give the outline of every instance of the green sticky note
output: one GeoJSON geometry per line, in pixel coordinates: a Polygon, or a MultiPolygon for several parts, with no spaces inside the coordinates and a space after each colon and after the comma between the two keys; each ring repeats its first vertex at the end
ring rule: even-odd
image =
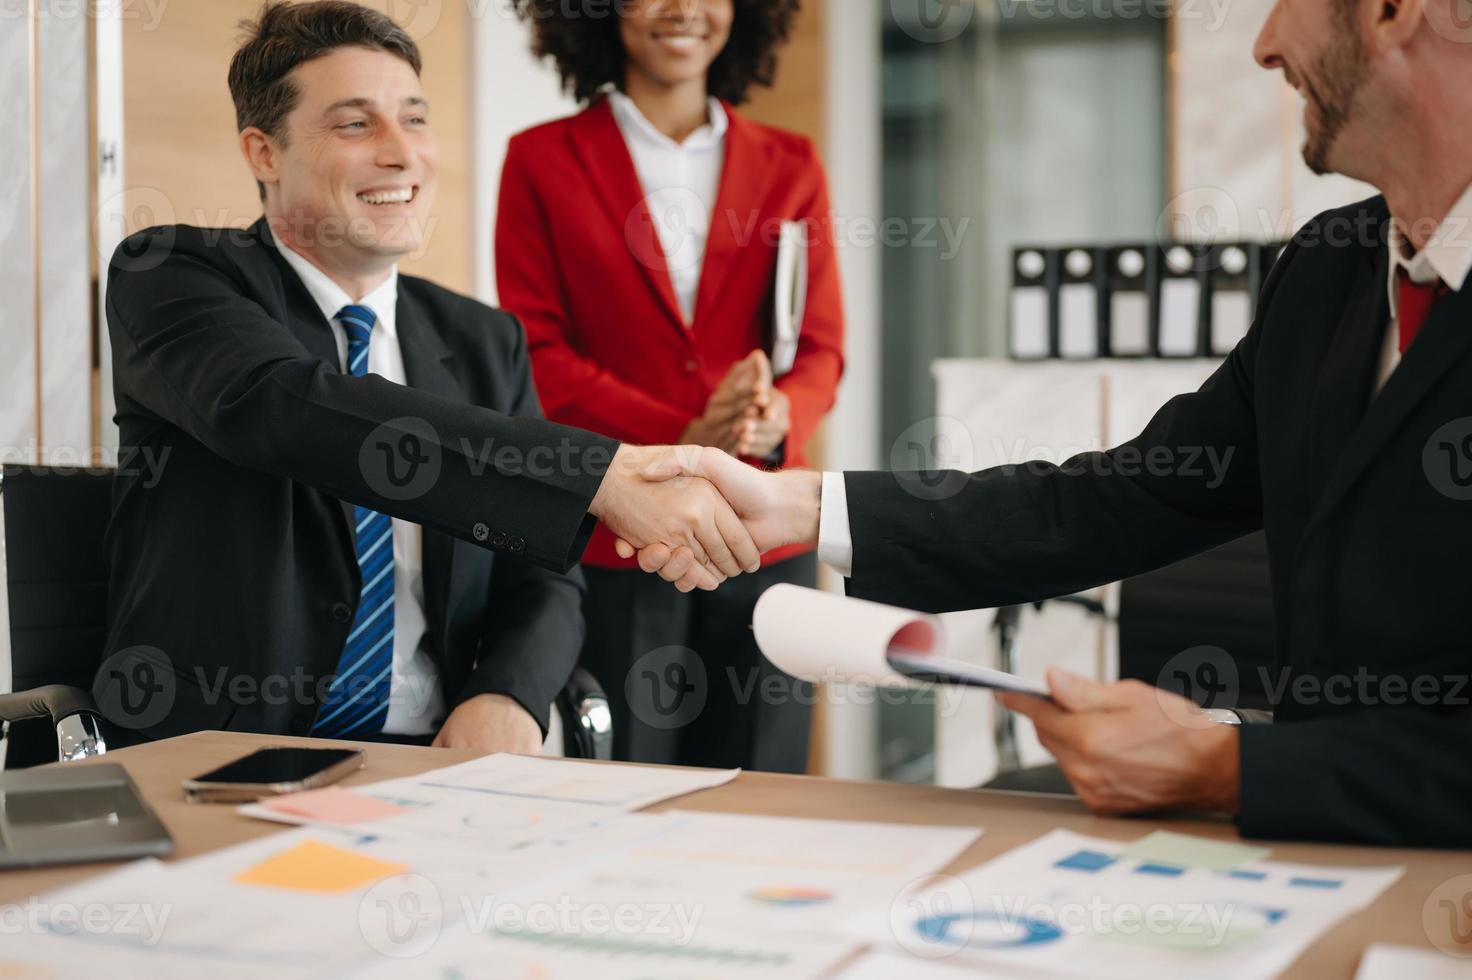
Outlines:
{"type": "Polygon", "coordinates": [[[1120,852],[1122,857],[1179,866],[1217,870],[1227,870],[1270,856],[1270,849],[1164,831],[1157,831],[1143,837],[1128,845],[1120,852]]]}

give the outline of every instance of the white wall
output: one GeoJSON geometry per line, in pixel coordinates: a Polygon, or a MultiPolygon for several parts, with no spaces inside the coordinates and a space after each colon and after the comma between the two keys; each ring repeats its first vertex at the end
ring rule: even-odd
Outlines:
{"type": "Polygon", "coordinates": [[[1283,239],[1320,211],[1372,195],[1375,189],[1336,175],[1317,177],[1302,163],[1302,101],[1277,72],[1262,70],[1253,59],[1252,46],[1275,0],[1239,0],[1230,3],[1193,5],[1194,17],[1181,13],[1174,22],[1176,48],[1170,64],[1175,111],[1172,123],[1174,227],[1194,237],[1241,237],[1251,240],[1283,239]]]}
{"type": "Polygon", "coordinates": [[[506,147],[510,137],[531,126],[577,112],[577,103],[561,92],[557,74],[550,62],[540,64],[530,54],[529,28],[512,14],[508,0],[491,0],[482,16],[473,17],[472,60],[474,68],[473,95],[474,183],[476,296],[487,303],[496,303],[493,257],[493,237],[500,180],[506,147]]]}

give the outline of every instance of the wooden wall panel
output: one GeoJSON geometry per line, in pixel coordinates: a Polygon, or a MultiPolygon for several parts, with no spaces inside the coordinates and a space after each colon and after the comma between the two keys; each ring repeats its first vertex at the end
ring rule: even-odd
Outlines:
{"type": "MultiPolygon", "coordinates": [[[[257,191],[237,147],[233,108],[226,81],[229,60],[239,43],[239,21],[255,16],[260,0],[190,0],[168,4],[155,21],[142,17],[124,20],[125,177],[129,231],[160,222],[245,226],[261,215],[257,191]]],[[[413,3],[408,0],[368,0],[367,4],[393,15],[419,43],[424,61],[423,82],[432,107],[432,123],[440,143],[439,189],[434,221],[424,254],[403,263],[403,269],[465,293],[473,289],[471,249],[470,126],[471,97],[470,36],[466,3],[449,0],[413,3]]]]}
{"type": "Polygon", "coordinates": [[[821,152],[826,143],[826,115],[825,0],[802,0],[802,9],[797,18],[792,36],[781,53],[775,85],[772,89],[755,88],[750,102],[742,110],[746,115],[761,122],[801,133],[814,140],[821,152]]]}

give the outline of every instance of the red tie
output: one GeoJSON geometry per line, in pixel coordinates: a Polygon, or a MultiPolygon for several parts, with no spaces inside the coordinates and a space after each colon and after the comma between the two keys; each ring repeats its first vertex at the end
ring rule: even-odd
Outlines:
{"type": "Polygon", "coordinates": [[[1449,290],[1440,278],[1432,282],[1419,284],[1412,281],[1403,266],[1397,273],[1398,302],[1399,350],[1403,355],[1414,341],[1425,323],[1437,299],[1446,294],[1449,290]]]}

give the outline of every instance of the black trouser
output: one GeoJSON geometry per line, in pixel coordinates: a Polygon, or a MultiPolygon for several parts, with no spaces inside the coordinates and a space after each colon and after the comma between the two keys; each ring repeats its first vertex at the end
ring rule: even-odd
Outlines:
{"type": "Polygon", "coordinates": [[[797,773],[806,772],[813,688],[778,671],[759,652],[751,629],[753,609],[763,590],[782,582],[814,587],[817,573],[815,555],[808,553],[729,580],[714,592],[679,593],[671,584],[637,570],[605,570],[584,566],[589,591],[584,608],[588,631],[580,661],[598,680],[608,695],[614,723],[614,758],[619,760],[797,773]]]}

